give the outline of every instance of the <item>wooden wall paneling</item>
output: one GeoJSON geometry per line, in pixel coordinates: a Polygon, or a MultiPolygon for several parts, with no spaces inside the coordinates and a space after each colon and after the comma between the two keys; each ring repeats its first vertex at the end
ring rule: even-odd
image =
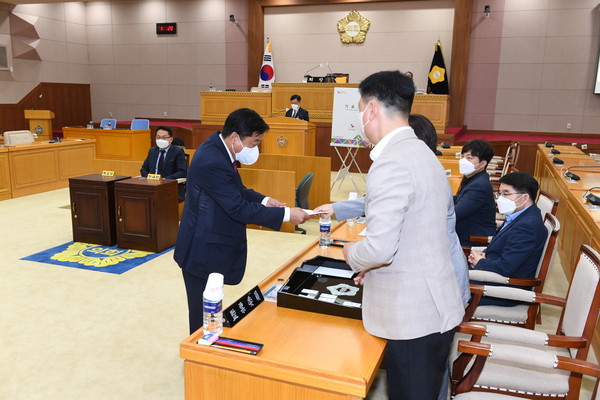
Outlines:
{"type": "Polygon", "coordinates": [[[9,166],[8,153],[7,149],[0,149],[0,200],[4,200],[12,198],[11,192],[12,194],[10,183],[10,171],[9,166]]]}

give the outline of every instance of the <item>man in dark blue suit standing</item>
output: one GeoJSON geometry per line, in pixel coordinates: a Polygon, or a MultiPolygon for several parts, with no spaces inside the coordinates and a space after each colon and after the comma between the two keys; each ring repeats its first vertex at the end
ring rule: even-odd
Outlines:
{"type": "MultiPolygon", "coordinates": [[[[529,174],[522,172],[514,172],[503,176],[500,180],[499,196],[497,202],[499,211],[506,216],[506,220],[492,239],[484,252],[471,251],[468,260],[471,268],[495,272],[504,276],[512,277],[531,278],[535,277],[537,266],[543,251],[548,232],[544,225],[539,209],[534,202],[536,198],[538,189],[538,182],[529,174]]],[[[512,306],[519,303],[485,297],[481,299],[480,305],[491,305],[512,306]]]]}
{"type": "Polygon", "coordinates": [[[485,140],[474,139],[464,145],[461,152],[462,157],[459,162],[460,172],[464,175],[457,193],[454,198],[456,217],[456,231],[462,246],[478,245],[469,240],[469,236],[492,236],[496,230],[496,206],[489,174],[485,171],[494,154],[493,147],[485,140]]]}
{"type": "Polygon", "coordinates": [[[216,132],[200,146],[193,158],[187,180],[187,194],[174,254],[174,258],[182,270],[188,301],[190,334],[203,326],[203,294],[209,274],[215,272],[224,274],[224,284],[233,285],[240,283],[245,272],[247,253],[246,224],[255,224],[279,230],[283,221],[289,221],[297,225],[309,219],[309,215],[297,208],[289,208],[277,200],[265,196],[250,189],[245,188],[237,171],[237,161],[249,165],[259,159],[258,146],[269,127],[255,111],[248,109],[239,109],[228,115],[222,132],[216,132]]]}
{"type": "MultiPolygon", "coordinates": [[[[159,126],[156,130],[156,142],[157,146],[150,149],[146,158],[140,170],[141,176],[145,177],[149,174],[159,174],[162,178],[171,179],[185,178],[187,173],[187,163],[184,150],[178,146],[172,146],[173,136],[172,131],[169,127],[163,126],[159,126]]],[[[182,201],[185,196],[185,189],[183,185],[179,185],[179,200],[182,201]]]]}

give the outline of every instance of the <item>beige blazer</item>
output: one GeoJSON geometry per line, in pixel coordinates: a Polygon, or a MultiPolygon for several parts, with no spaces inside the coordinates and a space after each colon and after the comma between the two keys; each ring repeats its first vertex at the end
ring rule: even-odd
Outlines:
{"type": "Polygon", "coordinates": [[[365,203],[367,230],[364,240],[353,245],[350,250],[347,262],[357,272],[367,270],[365,277],[362,312],[365,329],[372,335],[388,339],[399,340],[415,339],[434,333],[442,333],[457,326],[462,320],[464,309],[454,272],[450,254],[446,220],[447,216],[448,182],[442,167],[431,150],[409,130],[401,130],[387,145],[369,170],[365,203]]]}

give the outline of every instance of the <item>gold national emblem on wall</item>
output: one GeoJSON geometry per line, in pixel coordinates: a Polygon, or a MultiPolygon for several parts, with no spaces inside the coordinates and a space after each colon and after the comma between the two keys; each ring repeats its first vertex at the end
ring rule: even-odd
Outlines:
{"type": "Polygon", "coordinates": [[[352,10],[346,17],[338,21],[337,27],[340,34],[340,38],[343,43],[363,43],[366,38],[366,34],[370,26],[370,21],[360,15],[358,11],[352,10]]]}

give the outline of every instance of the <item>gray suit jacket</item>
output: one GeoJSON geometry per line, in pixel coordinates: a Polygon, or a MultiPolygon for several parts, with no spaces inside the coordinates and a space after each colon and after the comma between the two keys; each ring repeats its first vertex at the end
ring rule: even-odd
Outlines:
{"type": "MultiPolygon", "coordinates": [[[[447,224],[448,238],[450,247],[452,263],[454,267],[454,272],[462,298],[463,303],[466,305],[470,300],[471,295],[470,290],[470,285],[468,273],[468,264],[457,234],[455,230],[456,217],[453,198],[451,191],[448,197],[447,224]]],[[[336,202],[332,204],[336,218],[341,221],[346,219],[358,217],[364,215],[365,205],[365,197],[359,199],[336,202]]]]}
{"type": "Polygon", "coordinates": [[[363,302],[363,322],[366,330],[373,335],[391,340],[407,340],[423,337],[433,333],[443,333],[457,326],[462,320],[464,309],[451,261],[447,227],[449,185],[442,167],[430,149],[409,130],[404,130],[397,133],[370,168],[368,176],[365,209],[368,229],[365,238],[351,247],[347,262],[355,272],[365,271],[363,302]]]}

